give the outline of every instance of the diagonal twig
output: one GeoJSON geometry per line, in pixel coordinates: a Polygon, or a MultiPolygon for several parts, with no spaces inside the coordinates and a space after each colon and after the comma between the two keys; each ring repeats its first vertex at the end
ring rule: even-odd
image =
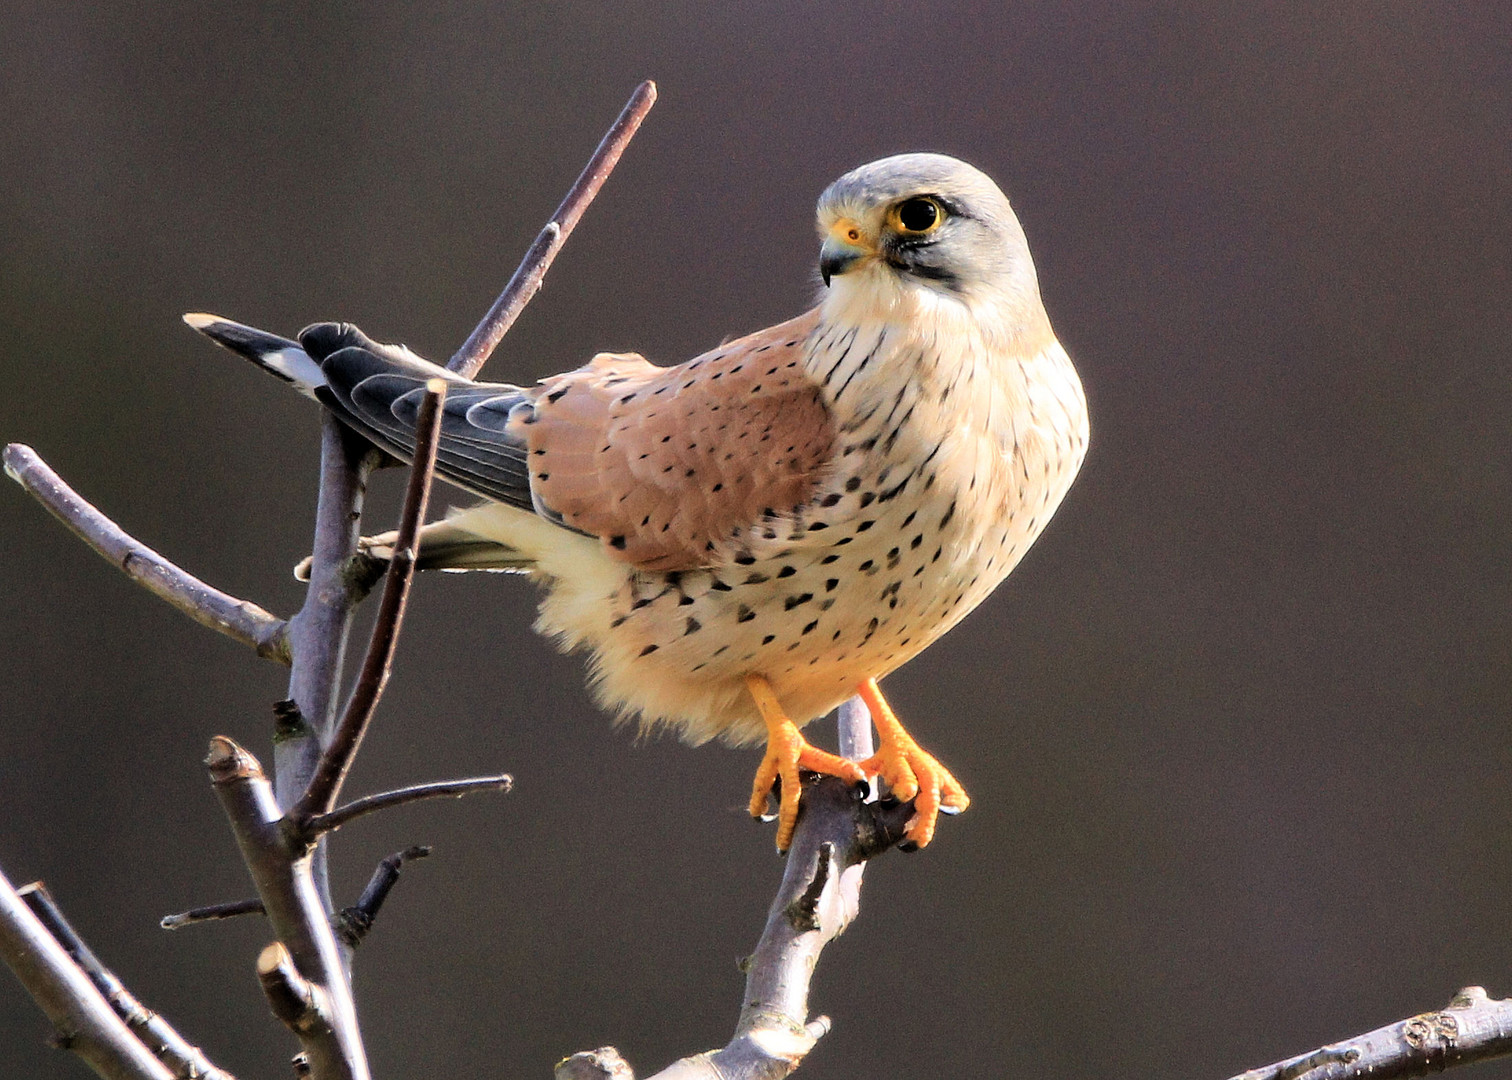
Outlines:
{"type": "Polygon", "coordinates": [[[181,1080],[236,1080],[231,1074],[213,1065],[200,1049],[190,1044],[160,1015],[145,1007],[97,957],[67,920],[46,887],[39,881],[18,889],[18,895],[68,955],[79,967],[143,1044],[181,1080]]]}
{"type": "Polygon", "coordinates": [[[418,533],[429,498],[439,434],[441,411],[447,388],[443,379],[428,380],[416,423],[416,442],[410,478],[378,613],[360,674],[340,721],[305,790],[289,814],[302,827],[316,817],[330,813],[386,685],[414,573],[418,533]]]}
{"type": "Polygon", "coordinates": [[[485,791],[499,791],[507,793],[512,788],[513,778],[507,774],[419,784],[368,796],[355,800],[328,813],[317,815],[308,820],[306,827],[312,835],[329,833],[364,815],[415,802],[438,798],[460,798],[469,794],[485,791]]]}
{"type": "Polygon", "coordinates": [[[285,622],[255,604],[226,594],[198,579],[131,536],[68,486],[31,447],[15,442],[4,449],[4,471],[85,542],[133,580],[196,621],[253,648],[259,656],[287,665],[290,658],[285,622]]]}
{"type": "Polygon", "coordinates": [[[400,876],[401,868],[406,862],[429,857],[432,851],[429,846],[417,845],[392,854],[381,861],[355,905],[344,909],[335,916],[333,927],[349,949],[355,949],[366,936],[400,876]]]}
{"type": "Polygon", "coordinates": [[[550,220],[538,236],[491,309],[447,364],[448,369],[473,379],[508,330],[540,288],[547,270],[620,158],[655,101],[656,84],[648,79],[639,85],[550,220]]]}
{"type": "Polygon", "coordinates": [[[1232,1080],[1377,1080],[1424,1076],[1458,1066],[1512,1054],[1512,1000],[1493,1000],[1479,985],[1461,989],[1444,1009],[1421,1014],[1275,1064],[1248,1071],[1232,1080]]]}
{"type": "Polygon", "coordinates": [[[156,1058],[124,1022],[85,973],[23,901],[4,874],[0,872],[0,956],[56,1028],[59,1044],[75,1053],[105,1080],[177,1080],[168,1067],[156,1058]]]}

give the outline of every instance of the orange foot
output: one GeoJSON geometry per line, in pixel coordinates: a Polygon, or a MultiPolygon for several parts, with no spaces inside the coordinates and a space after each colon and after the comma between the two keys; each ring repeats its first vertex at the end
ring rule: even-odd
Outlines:
{"type": "Polygon", "coordinates": [[[904,847],[923,848],[933,839],[939,812],[954,814],[967,809],[970,801],[963,788],[943,765],[922,749],[903,727],[882,695],[875,679],[867,679],[857,690],[867,707],[879,734],[880,750],[860,765],[867,777],[882,776],[893,795],[904,802],[915,798],[915,813],[906,830],[904,847]]]}
{"type": "Polygon", "coordinates": [[[768,738],[766,753],[755,777],[749,811],[754,818],[765,818],[769,795],[776,781],[781,780],[776,846],[779,852],[786,852],[790,845],[797,821],[801,791],[799,770],[803,769],[836,776],[857,783],[865,781],[862,769],[857,763],[814,747],[804,739],[782,708],[766,679],[758,675],[747,675],[746,684],[767,726],[768,738]]]}

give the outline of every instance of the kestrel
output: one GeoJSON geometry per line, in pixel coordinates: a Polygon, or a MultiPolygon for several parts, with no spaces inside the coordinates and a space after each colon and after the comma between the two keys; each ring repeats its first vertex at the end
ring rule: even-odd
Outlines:
{"type": "MultiPolygon", "coordinates": [[[[423,529],[420,567],[527,571],[544,591],[536,630],[590,654],[593,686],[602,705],[647,727],[674,726],[687,741],[767,742],[750,803],[758,817],[780,779],[777,846],[786,850],[797,819],[800,768],[859,780],[880,775],[899,799],[917,798],[906,841],[926,846],[940,811],[960,811],[969,801],[959,783],[906,732],[882,696],[876,681],[921,652],[979,604],[1014,567],[1063,499],[1084,457],[1089,428],[1081,384],[1046,315],[1022,228],[997,184],[972,166],[937,154],[905,154],[867,164],[837,179],[818,200],[822,301],[807,313],[668,368],[631,354],[599,354],[586,365],[529,387],[468,381],[397,346],[377,344],[349,324],[316,323],[291,341],[209,315],[186,315],[190,325],[284,379],[388,452],[407,460],[425,380],[449,381],[437,465],[439,475],[486,500],[423,529]],[[857,693],[878,727],[879,753],[858,764],[808,745],[797,729],[857,693]]],[[[389,536],[363,541],[380,558],[389,536]]]]}

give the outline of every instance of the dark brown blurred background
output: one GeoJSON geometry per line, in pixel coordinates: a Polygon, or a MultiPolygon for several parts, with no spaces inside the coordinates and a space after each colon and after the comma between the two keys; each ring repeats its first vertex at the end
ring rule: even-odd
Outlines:
{"type": "MultiPolygon", "coordinates": [[[[929,851],[874,866],[860,922],[825,955],[812,1003],[837,1021],[802,1076],[1219,1077],[1443,1003],[1466,982],[1512,993],[1512,564],[1512,183],[1512,9],[1497,4],[926,4],[404,5],[10,3],[0,13],[0,438],[32,442],[79,490],[196,574],[285,614],[302,595],[287,571],[309,542],[318,422],[309,404],[187,330],[178,314],[202,308],[284,332],[336,317],[443,359],[472,328],[638,79],[657,78],[662,101],[487,376],[529,380],[615,348],[670,362],[802,310],[815,293],[814,197],[840,171],[895,150],[959,154],[1000,179],[1027,227],[1050,312],[1089,389],[1094,439],[1085,471],[1047,534],[993,601],[888,684],[896,703],[976,798],[929,851]]],[[[582,690],[581,665],[530,634],[532,591],[515,578],[422,578],[392,688],[350,790],[504,767],[518,776],[515,794],[403,810],[340,834],[334,875],[348,903],[382,854],[418,841],[438,849],[407,876],[358,961],[359,994],[378,1076],[545,1076],[560,1054],[613,1041],[645,1072],[727,1039],[741,993],[734,960],[753,944],[781,865],[741,807],[757,755],[614,733],[582,690]]],[[[250,891],[200,764],[208,736],[224,731],[264,753],[284,673],[182,618],[126,582],[11,485],[0,485],[0,864],[17,882],[43,876],[98,950],[141,996],[242,1077],[285,1075],[291,1041],[268,1015],[250,970],[266,932],[252,921],[164,934],[159,915],[250,891]]],[[[8,1076],[75,1077],[83,1066],[45,1047],[42,1017],[8,976],[0,978],[0,1053],[8,1076]]],[[[373,528],[391,521],[399,477],[384,475],[373,528]]]]}

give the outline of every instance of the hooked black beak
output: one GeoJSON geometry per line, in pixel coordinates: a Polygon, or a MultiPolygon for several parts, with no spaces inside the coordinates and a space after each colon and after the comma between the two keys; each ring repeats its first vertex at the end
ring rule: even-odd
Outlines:
{"type": "Polygon", "coordinates": [[[821,248],[819,266],[822,279],[827,288],[830,284],[831,278],[846,273],[861,257],[865,252],[861,249],[832,237],[825,240],[821,248]]]}

